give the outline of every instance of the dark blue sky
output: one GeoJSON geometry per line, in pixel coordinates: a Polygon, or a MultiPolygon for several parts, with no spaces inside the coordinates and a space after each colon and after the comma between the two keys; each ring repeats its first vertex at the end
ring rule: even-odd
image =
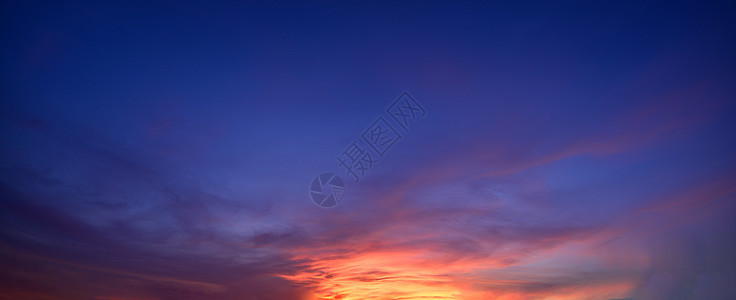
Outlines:
{"type": "Polygon", "coordinates": [[[736,3],[665,2],[453,3],[449,2],[289,3],[119,1],[115,3],[4,1],[0,5],[0,244],[0,291],[12,299],[364,299],[369,295],[383,299],[433,297],[440,299],[675,299],[714,299],[736,297],[732,282],[736,281],[734,204],[736,188],[736,55],[736,3]],[[357,184],[335,160],[405,90],[428,111],[357,184]],[[346,180],[345,197],[338,206],[324,210],[309,200],[308,185],[321,172],[334,172],[346,180]]]}

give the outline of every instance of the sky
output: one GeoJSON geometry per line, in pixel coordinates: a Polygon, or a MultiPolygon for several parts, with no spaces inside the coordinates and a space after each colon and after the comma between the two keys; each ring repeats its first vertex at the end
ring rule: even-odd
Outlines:
{"type": "Polygon", "coordinates": [[[355,2],[137,1],[6,1],[0,5],[0,299],[345,299],[736,299],[736,17],[735,2],[578,1],[457,3],[430,1],[355,2]],[[318,175],[328,173],[342,179],[343,185],[325,186],[324,196],[341,190],[338,205],[319,205],[310,190],[318,175]],[[360,153],[372,163],[362,170],[339,164],[350,153],[360,153]],[[422,107],[409,120],[391,113],[394,104],[422,107]],[[381,154],[366,144],[381,132],[395,133],[381,139],[381,154]]]}

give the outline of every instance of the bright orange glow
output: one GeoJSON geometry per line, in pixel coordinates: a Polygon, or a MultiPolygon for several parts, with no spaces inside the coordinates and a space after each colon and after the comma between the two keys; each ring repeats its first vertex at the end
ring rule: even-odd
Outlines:
{"type": "MultiPolygon", "coordinates": [[[[490,257],[460,259],[453,261],[433,261],[425,250],[417,249],[403,249],[399,251],[385,250],[368,251],[344,257],[332,257],[326,256],[312,264],[307,272],[291,275],[281,275],[286,279],[297,284],[311,288],[316,299],[460,299],[528,299],[532,297],[540,297],[546,299],[585,299],[591,295],[595,295],[615,298],[630,292],[636,283],[629,279],[611,279],[601,282],[580,278],[581,282],[577,285],[561,284],[559,288],[553,286],[558,277],[565,274],[564,270],[557,270],[529,265],[523,266],[506,266],[499,264],[497,258],[490,257]]],[[[561,249],[556,253],[544,253],[563,258],[570,249],[561,249]]],[[[296,259],[315,259],[305,253],[296,259]]]]}

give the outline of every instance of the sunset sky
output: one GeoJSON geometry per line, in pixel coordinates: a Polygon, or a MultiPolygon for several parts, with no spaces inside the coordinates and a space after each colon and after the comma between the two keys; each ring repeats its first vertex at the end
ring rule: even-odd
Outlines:
{"type": "Polygon", "coordinates": [[[244,299],[248,300],[385,299],[736,299],[736,29],[736,2],[567,1],[486,3],[321,1],[312,3],[223,1],[7,1],[0,6],[0,299],[244,299]],[[357,182],[336,159],[380,116],[402,136],[357,182]],[[317,174],[335,173],[345,181],[344,196],[336,207],[322,208],[310,199],[309,186],[317,174]],[[388,116],[386,109],[406,91],[427,112],[404,129],[388,116]]]}

